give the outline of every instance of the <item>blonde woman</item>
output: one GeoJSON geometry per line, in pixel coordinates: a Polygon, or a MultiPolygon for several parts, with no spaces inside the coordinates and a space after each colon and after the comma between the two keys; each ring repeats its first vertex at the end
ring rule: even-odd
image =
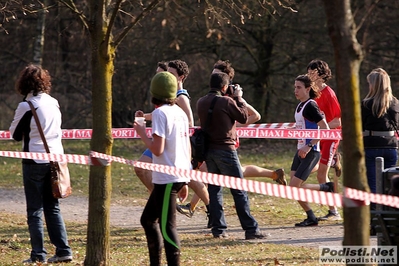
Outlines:
{"type": "Polygon", "coordinates": [[[386,71],[381,68],[376,68],[371,71],[367,77],[369,88],[369,92],[363,100],[361,105],[364,149],[365,147],[366,164],[368,184],[372,193],[376,193],[375,157],[384,157],[384,168],[395,167],[397,160],[397,149],[398,145],[395,133],[399,124],[399,102],[392,94],[390,78],[386,71]]]}

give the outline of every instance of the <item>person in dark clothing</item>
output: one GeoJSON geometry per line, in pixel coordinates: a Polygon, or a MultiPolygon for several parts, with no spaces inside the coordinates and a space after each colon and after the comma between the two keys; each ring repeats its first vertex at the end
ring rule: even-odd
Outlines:
{"type": "MultiPolygon", "coordinates": [[[[236,148],[237,135],[236,130],[236,121],[243,124],[247,123],[248,113],[245,103],[242,99],[242,91],[241,87],[237,87],[233,96],[234,97],[224,96],[228,88],[230,81],[229,75],[221,72],[211,74],[210,83],[210,89],[209,93],[198,100],[197,105],[197,110],[200,121],[201,127],[204,128],[208,115],[208,111],[214,98],[218,97],[212,113],[212,118],[205,130],[209,137],[209,148],[206,157],[206,164],[209,172],[224,175],[233,176],[239,178],[243,178],[243,174],[237,153],[236,148]]],[[[257,222],[251,214],[247,192],[242,190],[230,189],[233,196],[236,209],[241,225],[245,233],[245,239],[260,239],[265,237],[260,231],[257,222]]],[[[208,184],[208,190],[210,198],[209,211],[212,218],[212,233],[215,238],[226,237],[226,233],[227,225],[225,219],[223,208],[223,200],[222,187],[210,184],[208,184]]]]}
{"type": "MultiPolygon", "coordinates": [[[[285,178],[284,169],[276,169],[275,171],[253,165],[243,165],[242,168],[243,174],[245,178],[250,177],[267,177],[272,179],[278,183],[284,185],[288,184],[285,178]]],[[[231,64],[228,60],[224,61],[219,59],[213,66],[212,73],[222,72],[228,74],[230,79],[230,85],[233,85],[233,80],[235,75],[235,71],[231,64]]],[[[190,202],[184,205],[177,205],[178,210],[181,214],[185,215],[190,218],[194,215],[197,206],[200,201],[200,197],[196,194],[194,194],[191,199],[190,202]]],[[[249,125],[255,123],[261,119],[261,116],[257,110],[249,104],[245,102],[248,113],[248,118],[246,124],[237,123],[237,127],[243,126],[244,127],[249,125]]],[[[193,165],[193,169],[197,169],[203,172],[207,172],[206,163],[192,160],[193,165]]],[[[205,201],[205,204],[208,221],[208,228],[211,228],[211,218],[208,211],[209,207],[205,201]]],[[[237,150],[239,146],[239,141],[237,138],[236,145],[237,150]]],[[[244,99],[241,100],[245,101],[244,99]]]]}
{"type": "Polygon", "coordinates": [[[363,133],[363,141],[365,150],[367,177],[371,193],[376,193],[376,178],[375,157],[384,157],[384,168],[389,168],[395,166],[397,161],[397,150],[398,144],[395,132],[399,124],[399,101],[392,94],[390,78],[386,71],[380,67],[371,71],[367,77],[369,85],[369,92],[363,100],[361,106],[363,133]]]}
{"type": "Polygon", "coordinates": [[[391,177],[391,188],[388,193],[390,195],[394,196],[399,197],[399,175],[393,175],[395,176],[391,177]]]}
{"type": "Polygon", "coordinates": [[[399,197],[399,175],[394,175],[393,177],[392,175],[391,182],[391,187],[388,193],[390,195],[399,197]]]}

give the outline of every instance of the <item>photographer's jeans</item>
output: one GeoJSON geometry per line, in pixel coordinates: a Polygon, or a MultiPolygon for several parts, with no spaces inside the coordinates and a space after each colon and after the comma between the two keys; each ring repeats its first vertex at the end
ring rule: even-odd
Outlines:
{"type": "Polygon", "coordinates": [[[372,193],[376,193],[376,166],[375,161],[376,157],[383,157],[384,159],[384,169],[392,167],[396,165],[397,159],[397,149],[365,149],[366,164],[367,174],[368,184],[372,193]]]}
{"type": "Polygon", "coordinates": [[[58,199],[56,199],[52,196],[50,178],[50,164],[22,164],[23,168],[23,178],[27,209],[28,224],[32,249],[31,254],[31,259],[34,261],[45,261],[47,252],[44,247],[44,236],[42,214],[44,213],[48,233],[50,240],[56,247],[56,255],[61,256],[72,256],[72,251],[68,244],[66,229],[62,216],[60,212],[58,199]]]}
{"type": "MultiPolygon", "coordinates": [[[[240,163],[236,151],[230,151],[210,149],[207,154],[206,159],[207,168],[209,173],[214,173],[223,175],[234,176],[238,178],[243,178],[243,175],[240,163]]],[[[215,237],[223,234],[227,227],[223,209],[223,196],[222,187],[209,184],[208,189],[210,200],[209,208],[210,214],[210,218],[212,222],[212,233],[215,237]]],[[[239,218],[242,227],[245,231],[246,236],[255,234],[259,231],[258,224],[250,213],[249,199],[246,191],[230,189],[232,196],[233,196],[237,214],[239,218]]]]}

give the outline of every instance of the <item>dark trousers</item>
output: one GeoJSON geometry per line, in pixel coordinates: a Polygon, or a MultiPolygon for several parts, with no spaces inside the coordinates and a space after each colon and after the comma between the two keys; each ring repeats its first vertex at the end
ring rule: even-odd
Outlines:
{"type": "Polygon", "coordinates": [[[145,231],[149,253],[150,261],[150,266],[161,265],[162,246],[164,245],[168,266],[180,265],[180,239],[179,239],[176,227],[176,204],[177,192],[183,187],[185,183],[171,183],[169,184],[154,184],[154,188],[143,211],[140,222],[145,231]]]}

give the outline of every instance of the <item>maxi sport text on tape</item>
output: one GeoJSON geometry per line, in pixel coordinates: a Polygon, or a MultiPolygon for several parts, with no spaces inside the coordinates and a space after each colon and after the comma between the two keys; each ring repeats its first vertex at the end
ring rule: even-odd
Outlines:
{"type": "MultiPolygon", "coordinates": [[[[239,138],[263,138],[286,139],[299,139],[303,138],[314,139],[342,139],[341,130],[333,129],[329,130],[325,129],[294,129],[295,123],[273,123],[269,124],[252,124],[247,127],[237,127],[237,134],[239,138]]],[[[91,139],[92,135],[92,129],[62,129],[62,139],[91,139]]],[[[116,128],[112,130],[112,135],[114,139],[127,138],[140,138],[133,128],[116,128]]],[[[7,140],[11,139],[10,132],[8,131],[0,131],[0,139],[7,140]]],[[[146,132],[149,137],[152,133],[152,128],[146,128],[146,132]]],[[[191,135],[196,127],[190,128],[190,133],[191,135]]]]}

